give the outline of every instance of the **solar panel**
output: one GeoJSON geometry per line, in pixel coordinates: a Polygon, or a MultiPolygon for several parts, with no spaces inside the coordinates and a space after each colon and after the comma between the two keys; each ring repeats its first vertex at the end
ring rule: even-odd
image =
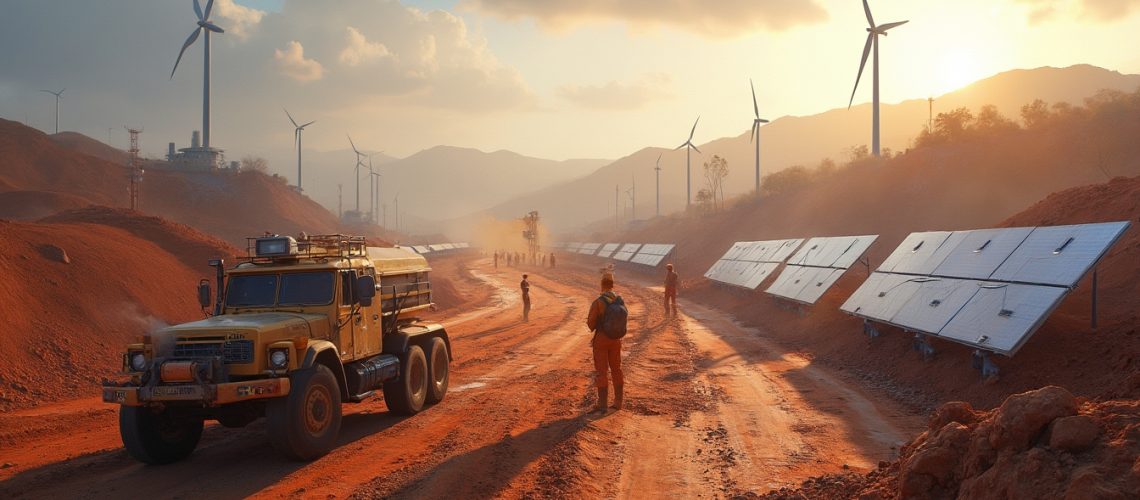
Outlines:
{"type": "Polygon", "coordinates": [[[811,239],[791,256],[779,277],[766,291],[766,293],[806,304],[814,304],[843,274],[851,265],[855,263],[876,239],[877,235],[858,236],[818,237],[811,239]]]}
{"type": "Polygon", "coordinates": [[[632,262],[653,267],[658,266],[673,250],[676,245],[670,244],[644,244],[641,248],[630,260],[632,262]]]}
{"type": "Polygon", "coordinates": [[[600,243],[584,243],[579,249],[578,253],[588,255],[594,255],[599,249],[603,245],[600,243]]]}
{"type": "Polygon", "coordinates": [[[996,271],[991,277],[996,280],[1015,282],[1037,283],[1074,288],[1080,278],[1090,270],[1119,239],[1131,223],[1125,221],[1105,223],[1035,228],[1018,248],[996,271]]]}
{"type": "Polygon", "coordinates": [[[975,295],[939,333],[940,336],[989,351],[1012,356],[1058,305],[1068,292],[1067,288],[1060,287],[1003,283],[988,283],[981,286],[975,295]]]}
{"type": "Polygon", "coordinates": [[[803,239],[789,239],[748,242],[735,242],[724,254],[705,274],[706,278],[719,282],[751,289],[755,289],[778,268],[780,263],[787,259],[802,243],[803,239]]]}
{"type": "Polygon", "coordinates": [[[1081,278],[1102,258],[1131,224],[1127,221],[1066,226],[987,229],[968,231],[911,233],[840,309],[855,315],[921,333],[938,336],[985,351],[1012,356],[1040,326],[1081,278]]]}
{"type": "Polygon", "coordinates": [[[625,243],[612,257],[613,259],[621,261],[629,261],[641,246],[641,244],[629,243],[625,243]]]}
{"type": "Polygon", "coordinates": [[[598,257],[605,258],[610,258],[613,254],[619,248],[621,244],[619,243],[606,243],[597,254],[598,257]]]}

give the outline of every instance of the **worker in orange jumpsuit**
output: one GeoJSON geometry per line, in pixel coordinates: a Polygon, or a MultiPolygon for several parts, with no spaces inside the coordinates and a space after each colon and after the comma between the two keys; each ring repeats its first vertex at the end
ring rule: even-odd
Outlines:
{"type": "Polygon", "coordinates": [[[614,283],[612,275],[604,275],[601,281],[601,295],[591,305],[587,319],[587,326],[593,334],[592,343],[593,356],[596,373],[596,381],[598,400],[595,408],[591,413],[606,413],[609,381],[607,371],[612,375],[615,396],[613,408],[620,410],[623,405],[623,398],[624,378],[621,366],[621,359],[622,339],[610,339],[600,331],[602,318],[606,310],[607,298],[610,303],[618,297],[613,291],[614,283]]]}
{"type": "Polygon", "coordinates": [[[675,315],[677,311],[676,306],[676,301],[679,278],[677,273],[675,272],[672,264],[667,264],[666,268],[667,272],[664,285],[664,301],[666,315],[671,313],[675,315]]]}

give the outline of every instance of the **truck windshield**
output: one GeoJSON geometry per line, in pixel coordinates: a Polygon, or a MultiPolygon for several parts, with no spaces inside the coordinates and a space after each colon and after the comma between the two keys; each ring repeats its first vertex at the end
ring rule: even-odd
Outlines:
{"type": "Polygon", "coordinates": [[[332,272],[311,272],[307,273],[298,273],[243,275],[230,277],[226,293],[226,305],[232,307],[262,307],[287,306],[322,305],[331,303],[333,299],[335,276],[332,272]]]}

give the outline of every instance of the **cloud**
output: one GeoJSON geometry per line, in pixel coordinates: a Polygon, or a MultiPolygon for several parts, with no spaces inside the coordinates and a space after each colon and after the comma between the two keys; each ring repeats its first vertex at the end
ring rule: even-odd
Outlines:
{"type": "Polygon", "coordinates": [[[220,19],[220,24],[226,32],[243,41],[249,38],[266,13],[260,10],[236,4],[233,0],[217,0],[215,12],[220,19]]]}
{"type": "Polygon", "coordinates": [[[1095,22],[1113,22],[1126,18],[1140,3],[1135,0],[1015,0],[1016,3],[1025,5],[1029,8],[1028,21],[1032,26],[1056,19],[1063,10],[1068,10],[1073,12],[1082,19],[1091,20],[1095,22]]]}
{"type": "Polygon", "coordinates": [[[1135,0],[1082,0],[1084,10],[1083,15],[1098,21],[1110,22],[1122,19],[1126,17],[1131,13],[1133,9],[1138,7],[1138,2],[1135,0]]]}
{"type": "Polygon", "coordinates": [[[377,42],[371,42],[356,28],[350,26],[346,28],[347,32],[347,44],[340,53],[339,60],[342,64],[352,67],[359,66],[363,64],[374,62],[391,55],[388,49],[384,44],[377,42]]]}
{"type": "Polygon", "coordinates": [[[640,109],[654,101],[671,97],[667,89],[671,81],[667,74],[653,74],[646,76],[639,81],[632,83],[624,83],[612,81],[602,85],[588,85],[566,86],[560,88],[558,92],[561,97],[583,108],[599,110],[633,110],[640,109]]]}
{"type": "Polygon", "coordinates": [[[797,26],[824,22],[828,17],[827,12],[814,0],[719,0],[714,3],[696,0],[462,0],[461,6],[509,19],[532,18],[547,28],[562,29],[574,25],[593,21],[616,20],[635,26],[665,26],[684,30],[715,38],[733,37],[763,30],[782,31],[797,26]]]}
{"type": "Polygon", "coordinates": [[[281,72],[299,82],[309,82],[322,79],[324,72],[324,68],[317,60],[304,58],[304,48],[300,42],[294,40],[289,42],[285,50],[275,49],[274,57],[281,72]]]}

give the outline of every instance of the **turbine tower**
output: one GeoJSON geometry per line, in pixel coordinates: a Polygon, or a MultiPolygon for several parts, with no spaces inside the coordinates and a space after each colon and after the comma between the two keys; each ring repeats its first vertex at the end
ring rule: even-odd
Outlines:
{"type": "Polygon", "coordinates": [[[875,25],[867,0],[863,0],[863,5],[869,26],[867,29],[868,33],[858,74],[849,104],[850,108],[869,54],[874,50],[873,63],[873,121],[872,144],[872,154],[876,157],[880,155],[880,140],[879,89],[878,35],[886,36],[888,30],[906,23],[909,21],[894,22],[881,25],[875,25]]]}
{"type": "Polygon", "coordinates": [[[355,146],[349,135],[348,139],[356,156],[355,173],[355,210],[358,218],[360,215],[359,205],[360,197],[360,191],[359,182],[360,170],[364,165],[364,164],[361,158],[366,155],[358,150],[355,146]]]}
{"type": "Polygon", "coordinates": [[[195,42],[201,33],[205,33],[204,42],[203,103],[202,148],[210,148],[210,67],[211,47],[210,38],[211,32],[221,34],[225,31],[208,20],[215,0],[208,0],[205,11],[202,10],[198,0],[194,0],[193,7],[198,18],[197,26],[183,45],[171,73],[170,78],[172,79],[185,50],[195,42]]]}
{"type": "Polygon", "coordinates": [[[636,190],[635,177],[631,176],[631,188],[626,191],[629,196],[631,204],[631,211],[630,218],[631,222],[636,220],[636,190]]]}
{"type": "Polygon", "coordinates": [[[298,171],[297,178],[297,188],[298,192],[302,192],[302,131],[308,126],[316,122],[312,121],[299,126],[286,109],[285,112],[295,128],[294,140],[297,151],[297,167],[298,171]]]}
{"type": "Polygon", "coordinates": [[[698,153],[702,153],[700,151],[691,141],[695,132],[696,127],[700,117],[698,116],[686,141],[673,150],[676,150],[687,147],[686,160],[687,197],[686,204],[686,209],[689,209],[691,205],[691,151],[695,149],[698,153]]]}
{"type": "Polygon", "coordinates": [[[750,142],[755,142],[755,191],[757,195],[759,194],[761,177],[760,170],[760,162],[759,129],[761,124],[770,122],[769,120],[759,118],[758,107],[753,84],[750,78],[750,85],[752,92],[752,96],[754,107],[754,113],[755,117],[753,123],[750,138],[750,142]]]}
{"type": "Polygon", "coordinates": [[[656,210],[655,215],[660,217],[660,173],[661,169],[660,164],[661,155],[659,153],[659,157],[657,160],[655,168],[656,174],[656,210]]]}
{"type": "Polygon", "coordinates": [[[67,89],[62,89],[57,92],[49,90],[40,90],[43,92],[51,94],[55,96],[55,134],[59,133],[58,121],[59,117],[59,103],[62,93],[67,89]]]}

